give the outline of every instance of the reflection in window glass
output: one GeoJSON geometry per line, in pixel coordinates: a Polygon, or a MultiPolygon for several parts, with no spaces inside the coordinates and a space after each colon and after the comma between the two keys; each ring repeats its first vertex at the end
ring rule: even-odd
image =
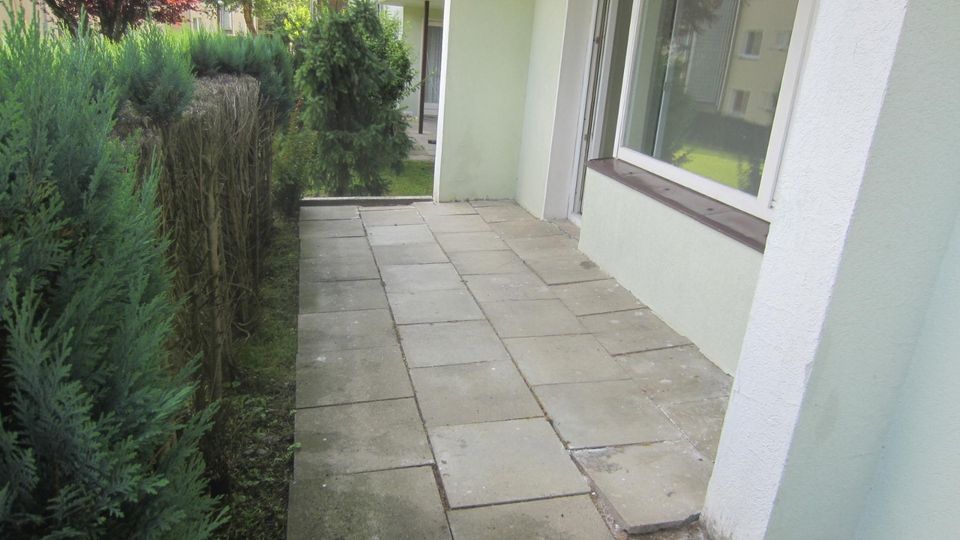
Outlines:
{"type": "Polygon", "coordinates": [[[753,195],[758,193],[777,98],[785,67],[786,49],[769,48],[761,51],[763,34],[778,36],[792,29],[798,0],[648,0],[641,3],[631,88],[621,145],[753,195]],[[750,100],[751,95],[771,98],[750,100]]]}

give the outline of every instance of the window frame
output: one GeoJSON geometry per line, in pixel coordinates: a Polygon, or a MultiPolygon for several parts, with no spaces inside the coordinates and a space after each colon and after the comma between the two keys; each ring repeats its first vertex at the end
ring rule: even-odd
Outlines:
{"type": "Polygon", "coordinates": [[[763,41],[763,30],[748,30],[745,35],[745,41],[743,45],[743,48],[740,52],[740,57],[746,59],[759,59],[762,51],[763,41]],[[751,38],[754,33],[759,35],[756,48],[757,49],[756,53],[750,52],[751,38]]]}
{"type": "Polygon", "coordinates": [[[771,221],[775,202],[774,195],[782,157],[782,152],[793,107],[816,0],[798,0],[797,10],[791,34],[784,71],[766,153],[759,191],[756,196],[713,180],[624,146],[624,140],[635,66],[637,44],[640,40],[640,16],[647,0],[636,0],[632,8],[625,66],[625,75],[622,83],[614,149],[615,158],[626,162],[766,221],[771,221]]]}

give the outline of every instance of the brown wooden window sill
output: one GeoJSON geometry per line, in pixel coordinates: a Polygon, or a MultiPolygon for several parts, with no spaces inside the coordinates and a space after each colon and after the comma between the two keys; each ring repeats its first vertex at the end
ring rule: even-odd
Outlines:
{"type": "Polygon", "coordinates": [[[588,161],[589,168],[624,185],[644,194],[763,254],[769,229],[769,223],[752,215],[715,200],[700,193],[625,162],[612,158],[607,158],[588,161]]]}

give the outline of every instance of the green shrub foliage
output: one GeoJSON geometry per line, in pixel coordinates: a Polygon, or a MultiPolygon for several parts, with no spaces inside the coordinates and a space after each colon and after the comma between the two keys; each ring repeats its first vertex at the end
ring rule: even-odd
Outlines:
{"type": "Polygon", "coordinates": [[[172,39],[162,28],[154,25],[146,25],[124,38],[120,45],[120,52],[116,70],[116,75],[121,92],[121,100],[128,99],[137,112],[148,117],[158,125],[165,125],[175,120],[189,104],[192,98],[194,83],[189,59],[177,40],[172,39]]]}
{"type": "Polygon", "coordinates": [[[277,207],[287,216],[293,216],[299,208],[300,202],[307,187],[313,184],[318,175],[320,164],[317,156],[318,134],[314,131],[301,125],[299,115],[295,114],[284,132],[278,134],[274,141],[273,182],[273,198],[277,207]]]}
{"type": "Polygon", "coordinates": [[[324,7],[319,16],[309,27],[303,41],[303,63],[297,71],[296,83],[304,99],[304,124],[318,132],[319,180],[322,188],[331,195],[382,195],[389,186],[382,173],[389,168],[399,171],[412,145],[406,134],[407,123],[398,102],[410,89],[413,74],[408,56],[394,26],[384,25],[375,2],[368,0],[354,0],[340,11],[324,7]]]}
{"type": "Polygon", "coordinates": [[[157,239],[158,216],[154,206],[155,177],[135,178],[132,156],[111,136],[116,100],[116,88],[100,79],[103,59],[88,39],[60,40],[44,37],[36,27],[15,19],[0,41],[0,376],[0,538],[205,538],[223,520],[207,492],[197,442],[209,424],[210,410],[188,417],[192,372],[172,369],[165,348],[174,309],[167,294],[169,279],[164,269],[164,244],[157,239]]]}

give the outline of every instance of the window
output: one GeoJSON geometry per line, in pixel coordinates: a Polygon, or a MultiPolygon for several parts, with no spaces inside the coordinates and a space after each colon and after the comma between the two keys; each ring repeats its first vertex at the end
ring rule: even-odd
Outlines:
{"type": "Polygon", "coordinates": [[[220,23],[221,29],[227,33],[231,33],[233,28],[232,16],[232,12],[228,11],[221,7],[219,10],[220,19],[220,23]]]}
{"type": "Polygon", "coordinates": [[[737,115],[742,116],[746,115],[750,92],[742,90],[733,90],[733,97],[732,112],[737,115]]]}
{"type": "Polygon", "coordinates": [[[634,4],[618,126],[616,157],[761,218],[769,219],[775,176],[799,64],[798,52],[790,50],[786,55],[771,55],[758,62],[764,32],[775,37],[776,28],[792,27],[796,20],[807,21],[813,0],[768,0],[762,3],[739,0],[642,0],[634,4]],[[743,29],[743,21],[749,21],[749,27],[743,29]]]}
{"type": "Polygon", "coordinates": [[[200,18],[195,17],[191,19],[191,26],[192,30],[197,31],[201,30],[202,28],[202,22],[200,18]]]}
{"type": "Polygon", "coordinates": [[[741,55],[748,58],[758,58],[760,55],[763,31],[750,31],[746,33],[745,44],[741,55]]]}
{"type": "Polygon", "coordinates": [[[775,49],[782,51],[787,51],[790,43],[791,33],[788,29],[788,31],[781,31],[777,32],[776,37],[775,49]]]}

